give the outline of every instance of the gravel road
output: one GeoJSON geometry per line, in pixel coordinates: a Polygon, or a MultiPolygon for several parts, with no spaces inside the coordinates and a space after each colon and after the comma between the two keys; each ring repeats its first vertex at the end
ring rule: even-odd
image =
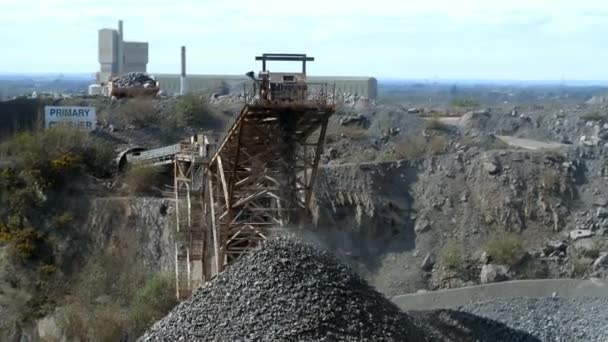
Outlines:
{"type": "Polygon", "coordinates": [[[458,309],[460,310],[499,321],[512,327],[529,333],[545,342],[604,342],[608,341],[608,298],[589,298],[575,299],[553,298],[517,298],[515,299],[504,299],[464,306],[458,309]]]}

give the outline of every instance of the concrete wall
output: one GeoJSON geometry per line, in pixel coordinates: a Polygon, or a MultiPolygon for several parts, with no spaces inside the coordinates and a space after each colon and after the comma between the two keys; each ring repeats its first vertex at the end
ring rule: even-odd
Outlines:
{"type": "Polygon", "coordinates": [[[123,42],[124,54],[124,66],[123,73],[134,72],[146,72],[147,68],[148,58],[148,53],[149,47],[147,42],[123,42]]]}
{"type": "Polygon", "coordinates": [[[112,77],[125,73],[132,72],[146,72],[149,55],[149,47],[147,42],[126,42],[122,41],[119,31],[112,29],[100,29],[98,35],[98,60],[100,64],[100,69],[98,75],[98,82],[105,83],[112,77]],[[122,60],[122,70],[120,66],[122,60]]]}
{"type": "Polygon", "coordinates": [[[104,82],[112,75],[118,74],[118,52],[119,38],[117,30],[107,29],[101,29],[98,33],[98,60],[100,64],[99,81],[104,82]]]}
{"type": "MultiPolygon", "coordinates": [[[[335,77],[309,76],[307,80],[311,83],[325,83],[331,86],[335,84],[337,95],[351,94],[373,99],[377,98],[377,79],[370,77],[335,77]]],[[[222,93],[219,89],[228,88],[233,92],[242,92],[244,85],[249,86],[251,82],[247,77],[235,75],[187,75],[187,88],[192,92],[197,92],[222,93]]],[[[175,94],[179,93],[179,74],[159,74],[155,77],[160,83],[161,90],[167,94],[175,94]]]]}
{"type": "Polygon", "coordinates": [[[533,298],[552,297],[554,293],[557,297],[568,298],[591,297],[608,297],[608,279],[577,280],[573,279],[550,279],[546,280],[527,280],[503,282],[462,288],[402,295],[393,297],[392,301],[403,310],[427,310],[445,308],[443,309],[454,308],[468,304],[507,298],[533,298]]]}

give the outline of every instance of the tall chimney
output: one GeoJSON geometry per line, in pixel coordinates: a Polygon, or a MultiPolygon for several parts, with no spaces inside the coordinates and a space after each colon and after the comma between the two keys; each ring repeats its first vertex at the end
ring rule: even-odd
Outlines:
{"type": "Polygon", "coordinates": [[[184,95],[187,93],[186,72],[186,47],[182,45],[181,50],[181,64],[180,85],[180,95],[184,95]]]}
{"type": "Polygon", "coordinates": [[[124,43],[123,21],[119,19],[118,24],[118,48],[117,46],[118,54],[118,73],[119,75],[123,74],[124,70],[124,43]]]}

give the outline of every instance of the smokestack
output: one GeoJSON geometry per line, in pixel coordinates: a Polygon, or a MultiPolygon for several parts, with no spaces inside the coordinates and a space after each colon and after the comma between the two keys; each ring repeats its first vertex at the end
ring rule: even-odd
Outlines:
{"type": "Polygon", "coordinates": [[[119,19],[118,24],[118,49],[117,47],[118,53],[118,73],[119,75],[123,74],[124,70],[124,44],[123,25],[123,21],[119,19]]]}
{"type": "Polygon", "coordinates": [[[181,66],[180,87],[180,95],[184,95],[187,93],[186,74],[186,47],[182,45],[181,50],[181,66]]]}

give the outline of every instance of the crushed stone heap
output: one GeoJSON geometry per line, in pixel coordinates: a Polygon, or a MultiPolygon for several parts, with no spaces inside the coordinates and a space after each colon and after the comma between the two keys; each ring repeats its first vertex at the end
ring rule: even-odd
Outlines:
{"type": "Polygon", "coordinates": [[[137,72],[132,72],[120,76],[113,79],[112,82],[115,87],[122,88],[154,88],[156,85],[156,81],[150,76],[145,73],[137,72]]]}
{"type": "MultiPolygon", "coordinates": [[[[455,334],[450,321],[444,324],[450,331],[449,337],[432,328],[422,320],[403,313],[392,303],[329,253],[283,237],[267,241],[233,265],[154,325],[139,341],[430,341],[465,340],[460,338],[468,329],[457,329],[463,333],[455,334]]],[[[536,341],[513,332],[504,341],[536,341]]],[[[497,329],[497,322],[487,328],[497,329]]],[[[484,324],[476,324],[475,328],[482,328],[484,324]]]]}

